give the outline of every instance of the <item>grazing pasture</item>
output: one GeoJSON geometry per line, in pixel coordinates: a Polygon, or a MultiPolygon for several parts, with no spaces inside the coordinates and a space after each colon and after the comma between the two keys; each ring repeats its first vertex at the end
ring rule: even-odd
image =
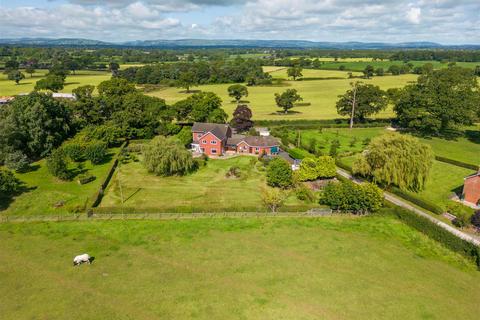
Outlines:
{"type": "MultiPolygon", "coordinates": [[[[348,72],[343,71],[331,70],[306,69],[305,69],[303,69],[302,72],[303,76],[301,77],[299,81],[312,81],[308,79],[324,79],[328,80],[337,78],[338,79],[344,79],[348,78],[348,72]]],[[[275,69],[271,69],[269,68],[267,72],[275,79],[290,79],[287,74],[287,68],[275,69]]],[[[360,76],[363,74],[358,72],[353,72],[352,75],[355,76],[360,76]]]]}
{"type": "Polygon", "coordinates": [[[85,203],[90,200],[94,194],[99,188],[112,164],[114,155],[119,149],[111,149],[108,157],[108,161],[98,165],[92,165],[89,160],[81,163],[82,168],[78,169],[77,165],[71,164],[70,169],[80,173],[89,173],[97,178],[93,181],[81,186],[76,179],[69,181],[62,181],[52,176],[48,171],[45,159],[39,161],[32,164],[30,172],[22,173],[16,173],[17,178],[24,182],[26,190],[9,201],[0,197],[0,215],[62,215],[78,209],[83,213],[85,203]],[[63,206],[55,207],[55,205],[63,202],[63,206]]]}
{"type": "MultiPolygon", "coordinates": [[[[248,87],[249,93],[248,97],[244,98],[248,103],[252,110],[254,119],[268,119],[272,120],[291,119],[330,119],[339,118],[335,105],[339,95],[343,95],[350,86],[351,79],[347,79],[345,71],[345,79],[314,80],[308,81],[284,81],[281,85],[259,86],[248,87]],[[276,105],[274,99],[274,94],[282,92],[291,88],[296,89],[304,100],[299,106],[292,109],[292,113],[286,115],[276,113],[280,110],[276,105]]],[[[418,77],[409,73],[408,75],[394,76],[375,77],[371,79],[362,79],[363,82],[378,85],[383,89],[402,87],[411,81],[413,81],[418,77]]],[[[210,91],[215,93],[221,97],[223,102],[223,106],[226,112],[231,115],[236,106],[231,97],[228,96],[227,89],[231,84],[216,84],[212,85],[204,85],[191,88],[195,90],[210,91]]],[[[160,90],[149,92],[147,94],[165,99],[170,104],[186,98],[189,95],[182,89],[172,87],[168,87],[160,90]]],[[[378,114],[377,117],[382,118],[394,116],[390,107],[386,110],[378,114]]]]}
{"type": "MultiPolygon", "coordinates": [[[[340,65],[341,66],[345,67],[345,70],[349,70],[356,71],[360,72],[364,70],[366,66],[370,65],[374,67],[375,69],[379,68],[383,68],[386,73],[388,68],[393,65],[401,66],[405,62],[396,60],[370,61],[361,61],[357,60],[355,61],[326,61],[319,67],[322,69],[335,70],[339,70],[340,65]]],[[[412,63],[414,67],[418,66],[422,66],[427,63],[431,63],[435,69],[439,69],[448,67],[448,62],[444,63],[437,61],[408,61],[408,63],[412,63]]],[[[476,66],[480,65],[480,62],[457,62],[456,65],[462,67],[474,69],[476,66]]]]}
{"type": "MultiPolygon", "coordinates": [[[[33,91],[36,82],[44,77],[48,71],[46,70],[39,70],[30,77],[30,74],[25,74],[26,78],[16,85],[14,81],[8,80],[7,75],[3,74],[0,74],[0,96],[5,95],[15,95],[23,93],[28,93],[33,91]]],[[[111,79],[111,73],[107,71],[100,71],[80,70],[75,72],[75,74],[70,74],[66,79],[64,88],[61,92],[71,93],[74,88],[85,85],[92,85],[96,86],[103,81],[111,79]]]]}
{"type": "MultiPolygon", "coordinates": [[[[261,202],[260,193],[261,187],[266,185],[265,180],[265,174],[251,163],[257,159],[252,156],[240,156],[232,158],[215,160],[211,159],[194,173],[184,176],[161,177],[149,174],[140,162],[132,162],[119,166],[102,200],[101,207],[120,207],[123,193],[124,206],[139,209],[146,209],[153,208],[163,211],[175,210],[216,211],[223,209],[231,211],[237,208],[241,211],[250,210],[265,210],[261,202]],[[240,178],[225,177],[228,171],[233,166],[239,167],[241,174],[240,178]]],[[[286,205],[298,205],[302,204],[293,194],[286,200],[286,205]]]]}
{"type": "Polygon", "coordinates": [[[383,216],[353,217],[338,216],[313,219],[205,219],[182,221],[121,221],[54,223],[0,224],[0,281],[2,285],[0,310],[3,320],[18,319],[133,319],[364,319],[477,319],[479,313],[480,275],[472,263],[391,217],[383,216]],[[72,267],[73,256],[85,252],[95,257],[93,264],[72,267]]]}

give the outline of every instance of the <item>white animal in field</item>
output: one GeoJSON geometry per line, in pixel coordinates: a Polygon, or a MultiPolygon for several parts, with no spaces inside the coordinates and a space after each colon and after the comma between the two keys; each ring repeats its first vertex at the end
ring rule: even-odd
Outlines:
{"type": "Polygon", "coordinates": [[[74,266],[79,265],[83,263],[87,263],[90,264],[90,257],[89,255],[85,253],[86,254],[78,255],[73,259],[73,264],[74,266]]]}

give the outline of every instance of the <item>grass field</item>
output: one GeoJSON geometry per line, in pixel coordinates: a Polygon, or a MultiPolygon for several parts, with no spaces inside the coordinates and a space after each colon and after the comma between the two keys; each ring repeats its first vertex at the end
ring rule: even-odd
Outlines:
{"type": "Polygon", "coordinates": [[[474,269],[474,265],[391,217],[330,217],[315,219],[206,219],[186,221],[129,221],[5,224],[0,225],[0,281],[2,285],[0,311],[3,320],[20,319],[321,319],[479,319],[480,273],[474,269]],[[72,268],[72,257],[85,251],[96,258],[93,264],[72,268]]]}
{"type": "MultiPolygon", "coordinates": [[[[121,192],[124,193],[124,207],[147,208],[157,208],[161,210],[179,210],[183,208],[197,208],[201,210],[213,210],[225,208],[247,208],[264,210],[260,197],[260,188],[266,185],[264,173],[257,170],[250,162],[255,157],[243,156],[227,159],[209,160],[206,165],[194,173],[186,176],[160,177],[148,173],[140,162],[132,162],[122,166],[118,169],[107,190],[101,204],[102,207],[121,207],[121,192]],[[241,178],[227,178],[225,175],[231,166],[238,166],[242,174],[241,178]]],[[[302,203],[293,194],[287,200],[286,205],[298,205],[302,203]]]]}
{"type": "MultiPolygon", "coordinates": [[[[285,81],[283,86],[264,86],[248,87],[249,95],[246,99],[252,110],[254,119],[328,119],[339,118],[335,106],[338,96],[344,94],[348,88],[349,90],[351,79],[344,79],[301,81],[285,81]],[[274,94],[282,92],[289,88],[295,88],[303,98],[306,105],[300,106],[293,109],[294,113],[287,115],[276,114],[280,110],[276,105],[274,99],[274,94]]],[[[377,77],[367,80],[361,80],[367,83],[371,83],[379,86],[384,89],[396,87],[401,87],[416,79],[416,75],[410,75],[377,77]]],[[[210,91],[215,93],[221,97],[223,101],[223,106],[226,112],[231,115],[236,105],[227,94],[227,89],[230,84],[217,84],[215,85],[205,85],[192,88],[194,90],[210,91]]],[[[160,90],[147,93],[164,99],[169,103],[173,103],[189,96],[182,89],[171,87],[160,90]]],[[[387,110],[378,114],[377,117],[391,117],[393,113],[390,107],[387,110]]]]}
{"type": "MultiPolygon", "coordinates": [[[[326,79],[333,78],[348,79],[348,72],[343,71],[331,70],[306,69],[302,69],[302,75],[303,73],[302,81],[308,81],[309,78],[324,78],[326,79]]],[[[267,67],[264,67],[264,71],[270,73],[274,79],[290,79],[287,74],[287,68],[276,69],[270,68],[265,69],[267,67]]],[[[357,72],[353,72],[353,76],[359,76],[363,74],[357,72]]]]}
{"type": "MultiPolygon", "coordinates": [[[[344,66],[346,70],[358,71],[360,72],[364,70],[366,66],[370,65],[375,68],[383,68],[385,73],[391,65],[397,65],[399,66],[404,64],[404,62],[395,60],[396,61],[383,60],[385,61],[356,61],[325,61],[321,66],[322,69],[338,70],[340,66],[344,66]]],[[[448,67],[448,63],[443,63],[436,61],[408,61],[415,66],[422,66],[427,63],[432,63],[435,69],[439,69],[448,67]]],[[[474,69],[476,66],[480,65],[480,62],[457,62],[456,65],[461,67],[470,68],[474,69]]]]}
{"type": "MultiPolygon", "coordinates": [[[[103,164],[93,166],[88,160],[83,163],[84,170],[97,177],[95,181],[82,185],[75,180],[69,181],[61,181],[52,176],[48,171],[45,159],[32,164],[33,170],[29,172],[15,175],[22,181],[29,190],[14,198],[12,202],[0,201],[0,214],[5,215],[40,215],[67,214],[69,209],[78,206],[83,206],[87,200],[91,198],[98,189],[112,164],[113,159],[103,164]],[[64,207],[54,208],[54,205],[60,201],[65,201],[64,207]]],[[[112,159],[114,154],[119,149],[111,149],[109,158],[112,159]]]]}
{"type": "MultiPolygon", "coordinates": [[[[3,74],[0,74],[0,96],[9,95],[15,95],[23,93],[28,93],[33,91],[36,82],[44,77],[47,72],[46,70],[38,70],[31,78],[29,74],[25,74],[26,78],[17,85],[12,81],[7,79],[7,75],[3,74]]],[[[60,91],[70,93],[74,89],[80,86],[87,85],[92,85],[96,86],[103,81],[111,79],[111,73],[107,71],[99,71],[79,70],[75,75],[71,74],[66,79],[64,89],[60,91]]]]}

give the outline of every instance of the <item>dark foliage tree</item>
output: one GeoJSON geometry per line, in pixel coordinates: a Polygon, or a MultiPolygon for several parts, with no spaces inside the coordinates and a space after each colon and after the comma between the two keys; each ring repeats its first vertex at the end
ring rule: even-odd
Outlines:
{"type": "Polygon", "coordinates": [[[366,183],[360,185],[348,180],[347,181],[338,183],[329,183],[324,189],[320,199],[320,203],[330,206],[332,209],[347,212],[352,212],[356,214],[363,214],[376,211],[383,206],[383,194],[382,190],[372,183],[366,183]]]}
{"type": "Polygon", "coordinates": [[[284,113],[287,114],[289,110],[293,108],[294,107],[296,102],[301,101],[303,101],[303,98],[298,94],[296,89],[288,89],[281,94],[276,93],[275,96],[275,100],[278,107],[283,109],[284,113]]]}
{"type": "Polygon", "coordinates": [[[110,62],[108,66],[109,71],[112,73],[112,76],[117,76],[118,74],[119,68],[120,70],[120,65],[116,62],[110,62]]]}
{"type": "Polygon", "coordinates": [[[187,93],[189,93],[191,87],[197,85],[198,81],[197,77],[194,72],[189,71],[184,72],[180,73],[179,77],[177,81],[177,87],[181,88],[185,88],[187,93]]]}
{"type": "Polygon", "coordinates": [[[245,132],[250,130],[253,126],[253,121],[251,120],[252,116],[252,112],[248,105],[238,105],[235,110],[233,114],[233,117],[230,123],[230,124],[233,128],[237,129],[238,132],[245,132]]]}
{"type": "Polygon", "coordinates": [[[13,173],[7,170],[3,169],[0,168],[0,198],[3,196],[10,195],[18,191],[21,186],[21,182],[17,179],[13,173]]]}
{"type": "Polygon", "coordinates": [[[6,155],[5,159],[5,163],[6,167],[17,172],[24,172],[28,170],[30,166],[30,162],[28,158],[22,151],[18,150],[15,151],[6,155]]]}
{"type": "Polygon", "coordinates": [[[368,79],[372,77],[373,76],[375,71],[373,66],[369,65],[367,65],[363,71],[364,77],[364,78],[368,79]]]}
{"type": "Polygon", "coordinates": [[[355,121],[364,121],[369,116],[377,113],[385,109],[389,103],[385,92],[378,87],[371,84],[364,84],[359,82],[351,83],[351,88],[344,95],[340,96],[336,104],[338,114],[344,116],[350,116],[350,127],[351,129],[355,121]]]}
{"type": "Polygon", "coordinates": [[[62,180],[66,180],[70,179],[70,173],[68,169],[68,161],[66,156],[63,150],[59,148],[60,149],[53,150],[51,154],[47,158],[47,168],[51,175],[58,178],[62,180]]]}
{"type": "Polygon", "coordinates": [[[423,74],[419,77],[416,83],[408,85],[397,94],[394,108],[399,124],[404,127],[421,132],[423,134],[433,135],[446,134],[452,130],[456,130],[460,125],[469,125],[475,120],[480,109],[480,88],[478,84],[477,79],[472,70],[458,67],[452,67],[423,74]]]}

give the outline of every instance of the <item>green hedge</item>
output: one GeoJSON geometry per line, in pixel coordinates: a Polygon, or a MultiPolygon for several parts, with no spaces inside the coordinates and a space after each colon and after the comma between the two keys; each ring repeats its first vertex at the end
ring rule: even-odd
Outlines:
{"type": "MultiPolygon", "coordinates": [[[[345,128],[349,127],[349,119],[324,119],[322,120],[256,120],[255,123],[256,126],[274,127],[280,127],[304,129],[317,129],[321,127],[326,128],[345,128]]],[[[391,125],[391,119],[369,119],[362,123],[356,123],[354,127],[362,127],[366,128],[371,127],[383,127],[391,125]]]]}
{"type": "Polygon", "coordinates": [[[103,197],[104,191],[108,185],[115,171],[117,166],[118,166],[119,160],[118,158],[124,148],[128,145],[129,141],[127,140],[121,146],[119,151],[115,157],[114,161],[100,187],[98,191],[93,195],[91,199],[90,204],[87,208],[87,210],[98,206],[100,203],[103,197]]]}
{"type": "Polygon", "coordinates": [[[451,159],[439,156],[435,156],[435,159],[438,161],[443,162],[457,166],[477,171],[479,170],[479,166],[477,165],[467,163],[451,159]]]}
{"type": "Polygon", "coordinates": [[[340,159],[336,159],[336,165],[340,168],[345,170],[351,173],[353,172],[353,170],[351,166],[345,163],[341,162],[341,160],[340,159]]]}
{"type": "Polygon", "coordinates": [[[417,205],[422,208],[432,212],[439,215],[444,213],[445,210],[444,210],[439,206],[433,203],[406,192],[396,187],[391,187],[386,190],[400,197],[417,205]]]}
{"type": "Polygon", "coordinates": [[[396,206],[393,208],[388,208],[384,210],[392,213],[402,221],[408,225],[427,235],[429,237],[439,242],[446,247],[475,261],[480,271],[480,248],[469,242],[459,238],[428,219],[405,209],[396,206]]]}

